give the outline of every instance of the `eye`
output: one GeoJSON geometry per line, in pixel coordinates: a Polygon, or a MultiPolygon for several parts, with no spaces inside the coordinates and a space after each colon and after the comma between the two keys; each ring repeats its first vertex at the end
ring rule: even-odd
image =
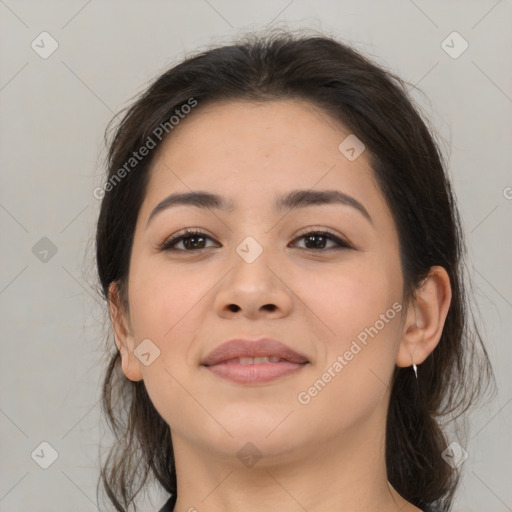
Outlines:
{"type": "MultiPolygon", "coordinates": [[[[187,228],[184,232],[168,239],[159,247],[160,251],[173,251],[192,252],[195,250],[201,250],[206,248],[206,240],[213,240],[203,232],[195,229],[187,228]],[[178,243],[183,243],[183,248],[177,248],[178,243]]],[[[306,239],[306,247],[302,247],[307,250],[312,250],[316,251],[324,249],[344,249],[353,248],[346,242],[333,233],[327,230],[313,230],[302,234],[293,240],[292,244],[302,239],[306,239]],[[327,241],[331,241],[335,245],[330,247],[325,247],[327,241]]]]}
{"type": "Polygon", "coordinates": [[[302,234],[293,241],[294,243],[298,240],[305,239],[306,247],[303,249],[310,249],[318,252],[319,249],[348,249],[353,247],[330,231],[326,230],[318,230],[316,231],[309,231],[302,234]],[[327,240],[332,242],[336,245],[329,247],[325,247],[327,240]]]}
{"type": "Polygon", "coordinates": [[[184,233],[180,234],[165,241],[160,248],[161,251],[177,251],[192,252],[194,249],[199,250],[207,248],[204,246],[206,239],[213,240],[203,232],[198,230],[187,228],[184,233]],[[180,249],[176,248],[177,245],[183,242],[184,249],[180,249]]]}

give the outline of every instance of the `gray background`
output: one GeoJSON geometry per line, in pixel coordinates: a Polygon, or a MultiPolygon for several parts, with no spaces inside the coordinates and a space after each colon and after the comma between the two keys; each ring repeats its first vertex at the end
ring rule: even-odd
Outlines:
{"type": "MultiPolygon", "coordinates": [[[[158,1],[28,1],[0,0],[0,132],[1,176],[0,199],[1,248],[0,295],[2,337],[0,383],[2,394],[0,409],[0,511],[94,511],[100,437],[105,445],[109,440],[98,404],[104,355],[105,309],[96,292],[93,236],[99,202],[91,192],[103,182],[103,132],[109,120],[156,75],[195,49],[227,40],[239,33],[269,26],[312,27],[348,41],[423,91],[412,93],[441,136],[469,244],[468,265],[480,314],[479,321],[498,376],[499,396],[473,416],[462,485],[455,511],[512,511],[510,426],[512,421],[511,350],[510,338],[512,313],[511,234],[512,185],[510,144],[512,133],[511,1],[409,1],[246,1],[224,0],[158,1]],[[470,45],[457,59],[447,55],[441,43],[456,30],[470,45]],[[58,42],[58,49],[45,60],[31,48],[33,40],[41,52],[50,50],[50,39],[40,40],[45,30],[58,42]],[[49,469],[42,469],[34,460],[49,461],[50,449],[38,446],[46,440],[59,454],[49,469]]],[[[164,500],[155,490],[149,510],[157,509],[164,500]]],[[[460,50],[461,41],[454,41],[454,51],[460,50]]]]}

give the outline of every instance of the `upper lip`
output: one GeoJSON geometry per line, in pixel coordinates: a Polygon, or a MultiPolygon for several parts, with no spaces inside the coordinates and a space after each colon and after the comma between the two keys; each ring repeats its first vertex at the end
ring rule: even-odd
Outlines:
{"type": "Polygon", "coordinates": [[[241,357],[251,357],[276,356],[294,363],[305,363],[309,362],[307,358],[279,341],[269,338],[262,338],[255,340],[244,338],[235,338],[227,341],[218,346],[203,359],[201,364],[207,366],[215,365],[224,361],[241,357]]]}

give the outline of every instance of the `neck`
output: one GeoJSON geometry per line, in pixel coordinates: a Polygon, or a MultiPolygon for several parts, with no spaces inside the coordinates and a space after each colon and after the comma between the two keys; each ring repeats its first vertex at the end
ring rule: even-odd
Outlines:
{"type": "Polygon", "coordinates": [[[382,418],[377,418],[363,426],[359,425],[351,431],[299,448],[290,447],[287,451],[271,449],[260,439],[252,444],[261,447],[262,456],[259,460],[240,459],[232,455],[237,453],[243,444],[233,441],[232,450],[212,451],[212,446],[199,446],[172,432],[177,473],[178,496],[174,512],[229,512],[237,509],[246,512],[260,512],[266,510],[322,512],[326,510],[340,512],[399,512],[422,512],[401,497],[387,482],[385,459],[385,431],[376,429],[377,425],[386,425],[382,418]]]}

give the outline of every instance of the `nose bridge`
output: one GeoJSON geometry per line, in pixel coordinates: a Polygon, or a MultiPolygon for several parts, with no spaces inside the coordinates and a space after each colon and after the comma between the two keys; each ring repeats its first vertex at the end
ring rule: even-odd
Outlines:
{"type": "Polygon", "coordinates": [[[267,256],[276,249],[277,243],[275,239],[278,230],[272,228],[273,221],[262,212],[260,207],[247,204],[234,226],[233,239],[235,241],[234,248],[235,253],[233,262],[237,263],[235,256],[239,258],[249,266],[261,260],[266,261],[268,260],[267,256]]]}
{"type": "Polygon", "coordinates": [[[233,256],[231,260],[233,265],[232,277],[238,279],[249,280],[251,286],[255,287],[259,285],[268,287],[273,279],[269,279],[272,274],[270,267],[272,258],[270,258],[272,250],[267,242],[269,237],[265,237],[260,234],[255,235],[247,235],[235,246],[233,256]]]}
{"type": "Polygon", "coordinates": [[[247,314],[251,316],[263,309],[273,311],[277,309],[282,313],[288,311],[291,306],[291,300],[288,289],[283,283],[284,279],[277,276],[276,254],[268,245],[273,236],[266,234],[263,229],[258,229],[247,235],[235,246],[232,256],[229,261],[230,270],[221,283],[216,296],[216,308],[218,312],[235,311],[242,310],[242,314],[247,314]]]}

